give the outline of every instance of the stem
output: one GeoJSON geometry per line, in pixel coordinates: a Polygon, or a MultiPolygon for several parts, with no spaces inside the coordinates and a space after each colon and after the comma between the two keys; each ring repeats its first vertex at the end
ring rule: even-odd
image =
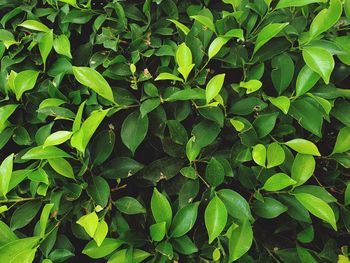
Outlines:
{"type": "Polygon", "coordinates": [[[19,202],[23,202],[33,200],[40,200],[43,198],[41,197],[36,197],[34,198],[22,198],[14,199],[0,200],[0,204],[3,203],[11,203],[15,202],[15,203],[19,202]]]}

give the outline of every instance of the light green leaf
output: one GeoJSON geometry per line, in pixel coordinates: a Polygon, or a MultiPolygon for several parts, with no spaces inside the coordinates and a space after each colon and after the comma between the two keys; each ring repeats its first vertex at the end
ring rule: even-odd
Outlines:
{"type": "Polygon", "coordinates": [[[325,3],[329,0],[280,0],[275,8],[278,9],[289,7],[298,7],[308,5],[314,3],[325,3]]]}
{"type": "Polygon", "coordinates": [[[170,73],[163,72],[165,73],[160,73],[155,80],[155,81],[164,80],[172,80],[177,81],[184,82],[184,80],[170,73]]]}
{"type": "Polygon", "coordinates": [[[298,153],[295,158],[292,167],[291,173],[291,177],[297,182],[296,186],[298,186],[304,184],[313,174],[315,169],[316,163],[314,157],[311,155],[302,154],[298,153]]]}
{"type": "Polygon", "coordinates": [[[341,129],[340,129],[339,133],[338,133],[336,141],[332,154],[338,153],[342,153],[350,150],[350,127],[345,127],[341,129]]]}
{"type": "Polygon", "coordinates": [[[53,43],[53,46],[56,52],[57,53],[61,55],[67,56],[68,58],[72,58],[71,51],[71,47],[70,42],[67,36],[63,34],[61,35],[60,35],[56,38],[55,39],[53,43]]]}
{"type": "Polygon", "coordinates": [[[244,220],[244,221],[240,223],[238,227],[233,230],[231,235],[229,238],[229,254],[230,262],[234,261],[240,258],[246,253],[247,253],[251,246],[253,241],[253,234],[252,227],[249,221],[250,220],[244,220]]]}
{"type": "Polygon", "coordinates": [[[67,4],[77,7],[77,3],[76,0],[56,0],[59,2],[67,3],[67,4]]]}
{"type": "Polygon", "coordinates": [[[9,186],[11,178],[13,166],[13,161],[14,155],[12,152],[12,154],[5,158],[1,164],[0,167],[0,194],[5,197],[9,190],[9,186]]]}
{"type": "Polygon", "coordinates": [[[306,193],[297,193],[299,194],[295,194],[296,199],[312,214],[317,217],[329,223],[333,228],[333,229],[337,231],[336,221],[334,213],[332,209],[327,203],[320,199],[310,194],[306,193]]]}
{"type": "Polygon", "coordinates": [[[348,182],[345,190],[344,199],[344,205],[346,206],[350,204],[350,182],[348,182]]]}
{"type": "Polygon", "coordinates": [[[245,88],[246,90],[246,94],[249,94],[254,92],[258,90],[262,87],[262,82],[258,80],[250,80],[246,82],[240,82],[240,87],[245,88]]]}
{"type": "Polygon", "coordinates": [[[38,243],[40,239],[40,237],[27,237],[29,238],[24,238],[15,240],[4,245],[0,247],[0,262],[14,262],[29,263],[33,261],[36,248],[39,244],[38,243]],[[30,251],[31,252],[32,261],[28,258],[22,254],[24,250],[26,252],[30,251]]]}
{"type": "Polygon", "coordinates": [[[170,204],[166,196],[161,193],[155,188],[154,189],[151,200],[151,208],[152,214],[154,218],[157,223],[166,222],[166,224],[167,230],[170,227],[172,219],[172,209],[170,204]]]}
{"type": "Polygon", "coordinates": [[[82,102],[84,103],[81,103],[79,107],[75,118],[73,123],[72,132],[75,132],[79,130],[81,126],[82,118],[82,116],[84,108],[86,101],[82,102]]]}
{"type": "Polygon", "coordinates": [[[145,251],[138,249],[129,250],[125,249],[123,249],[118,251],[111,256],[107,262],[108,263],[114,263],[127,262],[130,257],[132,263],[140,263],[142,262],[151,255],[151,254],[145,251]]]}
{"type": "Polygon", "coordinates": [[[33,89],[36,83],[37,79],[39,75],[39,72],[34,70],[26,70],[19,73],[18,73],[14,80],[14,91],[16,95],[16,99],[19,100],[21,99],[23,93],[26,91],[33,89]]]}
{"type": "Polygon", "coordinates": [[[238,120],[236,120],[232,118],[233,119],[230,119],[231,126],[232,125],[235,129],[235,130],[239,132],[243,130],[245,126],[244,123],[238,120]]]}
{"type": "Polygon", "coordinates": [[[181,67],[186,67],[192,65],[192,55],[191,51],[187,46],[185,43],[183,43],[179,45],[176,52],[176,61],[178,66],[181,67]]]}
{"type": "Polygon", "coordinates": [[[43,145],[43,147],[58,145],[63,143],[68,140],[69,140],[72,135],[72,132],[68,131],[58,131],[48,136],[45,141],[43,145]]]}
{"type": "Polygon", "coordinates": [[[53,32],[51,29],[49,32],[45,33],[45,34],[41,39],[39,43],[39,49],[44,66],[44,70],[46,67],[46,62],[47,58],[51,51],[53,46],[53,32]]]}
{"type": "Polygon", "coordinates": [[[82,252],[83,254],[87,255],[91,258],[95,259],[102,258],[110,254],[121,246],[124,242],[120,240],[116,239],[109,238],[105,238],[101,245],[99,247],[94,240],[91,240],[85,247],[82,252]]]}
{"type": "Polygon", "coordinates": [[[197,21],[203,25],[208,28],[215,33],[216,33],[216,31],[214,23],[212,19],[206,16],[200,15],[193,15],[195,16],[191,16],[189,17],[197,21]]]}
{"type": "Polygon", "coordinates": [[[180,209],[176,214],[170,228],[170,236],[174,238],[183,236],[184,235],[189,231],[191,230],[195,223],[197,218],[198,208],[199,204],[197,201],[196,203],[190,204],[180,209]]]}
{"type": "Polygon", "coordinates": [[[320,75],[314,71],[307,65],[305,65],[300,71],[297,78],[296,83],[296,95],[299,96],[300,96],[304,94],[314,87],[320,78],[320,75]]]}
{"type": "Polygon", "coordinates": [[[157,223],[150,226],[150,235],[153,241],[157,241],[157,242],[161,241],[165,237],[166,231],[166,223],[164,220],[163,222],[157,223]]]}
{"type": "Polygon", "coordinates": [[[0,107],[0,134],[5,127],[6,129],[6,123],[9,117],[11,116],[18,106],[18,105],[13,104],[10,104],[0,107]]]}
{"type": "Polygon", "coordinates": [[[190,32],[190,29],[186,26],[178,21],[171,19],[166,19],[169,21],[173,23],[186,35],[190,32]]]}
{"type": "Polygon", "coordinates": [[[307,47],[302,50],[302,52],[303,58],[308,67],[309,67],[315,72],[320,75],[326,84],[329,84],[330,77],[332,72],[334,68],[335,63],[332,54],[327,50],[323,48],[317,47],[307,47]]]}
{"type": "Polygon", "coordinates": [[[39,108],[37,109],[42,109],[46,107],[57,107],[61,105],[66,103],[67,102],[61,99],[55,98],[49,98],[44,100],[39,104],[39,108]]]}
{"type": "Polygon", "coordinates": [[[91,138],[105,117],[109,110],[107,109],[108,110],[96,111],[92,112],[92,113],[83,123],[79,130],[72,135],[71,140],[71,145],[75,148],[79,150],[80,152],[84,153],[87,146],[91,138]]]}
{"type": "Polygon", "coordinates": [[[95,241],[97,245],[97,246],[101,246],[104,240],[108,233],[108,226],[105,220],[103,219],[101,219],[101,220],[98,224],[94,235],[93,238],[95,241]]]}
{"type": "Polygon", "coordinates": [[[295,181],[287,175],[283,173],[277,173],[268,178],[263,187],[264,190],[269,191],[278,191],[283,189],[296,183],[296,181],[295,181]]]}
{"type": "Polygon", "coordinates": [[[4,245],[13,241],[17,240],[18,238],[10,228],[9,226],[2,221],[0,219],[0,247],[4,245]]]}
{"type": "Polygon", "coordinates": [[[40,225],[40,237],[44,237],[50,213],[51,210],[54,205],[53,203],[51,204],[46,204],[43,209],[41,214],[39,223],[40,225]]]}
{"type": "Polygon", "coordinates": [[[265,146],[261,144],[258,144],[253,147],[252,154],[253,160],[259,165],[263,167],[265,167],[266,159],[266,150],[265,146]]]}
{"type": "Polygon", "coordinates": [[[22,23],[17,26],[19,26],[32,30],[40,31],[43,32],[47,32],[47,33],[51,31],[47,26],[40,22],[35,20],[27,20],[22,23]]]}
{"type": "Polygon", "coordinates": [[[208,233],[209,239],[209,244],[211,244],[221,233],[226,225],[227,219],[228,213],[227,215],[227,210],[224,204],[220,199],[218,196],[214,196],[214,197],[209,203],[206,208],[204,218],[205,216],[205,225],[208,233]]]}
{"type": "Polygon", "coordinates": [[[223,85],[225,77],[225,74],[219,74],[217,75],[216,75],[212,78],[210,80],[207,84],[206,89],[206,101],[208,105],[219,93],[223,85]]]}
{"type": "Polygon", "coordinates": [[[53,170],[57,172],[59,174],[63,176],[68,178],[75,179],[73,169],[69,162],[67,161],[63,158],[49,158],[48,161],[53,170]]]}
{"type": "Polygon", "coordinates": [[[42,146],[38,146],[33,148],[32,148],[24,154],[21,158],[21,159],[26,160],[37,159],[41,159],[60,158],[71,158],[71,156],[67,153],[60,149],[54,146],[48,146],[44,148],[42,146]]]}
{"type": "Polygon", "coordinates": [[[208,50],[208,54],[209,60],[213,58],[221,49],[230,39],[231,38],[227,37],[220,36],[216,38],[215,38],[211,44],[210,45],[208,50]]]}
{"type": "Polygon", "coordinates": [[[281,165],[284,162],[285,158],[285,153],[282,147],[276,142],[272,142],[274,143],[269,144],[267,150],[267,168],[270,168],[281,165]]]}
{"type": "Polygon", "coordinates": [[[324,9],[320,11],[312,21],[310,28],[309,35],[309,40],[313,40],[314,39],[321,34],[329,29],[338,22],[339,19],[342,13],[342,2],[339,0],[330,0],[330,4],[328,9],[324,9]]]}
{"type": "Polygon", "coordinates": [[[278,34],[290,23],[271,23],[264,27],[259,33],[257,37],[255,46],[254,50],[253,55],[264,45],[270,40],[278,34]]]}
{"type": "Polygon", "coordinates": [[[321,97],[314,95],[310,93],[307,93],[308,96],[314,99],[317,103],[321,105],[321,106],[324,110],[327,115],[329,115],[330,112],[333,106],[332,103],[325,99],[321,97]]]}
{"type": "Polygon", "coordinates": [[[73,73],[78,82],[79,82],[83,85],[89,87],[102,97],[114,103],[115,103],[112,90],[109,84],[108,83],[100,73],[93,69],[88,67],[77,67],[73,66],[73,73]]]}
{"type": "Polygon", "coordinates": [[[121,132],[121,138],[125,146],[127,146],[131,151],[134,154],[139,145],[140,145],[145,138],[147,134],[148,128],[148,118],[146,114],[143,118],[142,118],[140,113],[138,111],[134,111],[125,119],[122,125],[121,132]],[[130,136],[131,133],[134,136],[130,136]]]}
{"type": "Polygon", "coordinates": [[[99,222],[98,219],[96,212],[92,212],[79,218],[79,219],[76,223],[82,226],[88,235],[89,235],[92,239],[95,233],[99,222]]]}
{"type": "Polygon", "coordinates": [[[285,143],[287,146],[299,153],[304,154],[308,154],[316,156],[321,156],[321,155],[316,145],[313,143],[307,140],[303,139],[293,139],[285,143]]]}

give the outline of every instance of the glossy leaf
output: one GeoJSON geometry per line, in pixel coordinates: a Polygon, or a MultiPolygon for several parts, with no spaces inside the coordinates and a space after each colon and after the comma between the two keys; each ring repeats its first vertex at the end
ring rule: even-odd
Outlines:
{"type": "Polygon", "coordinates": [[[195,223],[197,219],[198,207],[199,203],[194,203],[186,206],[180,209],[175,215],[169,231],[170,231],[170,236],[174,238],[183,236],[184,235],[189,231],[191,230],[195,223]]]}
{"type": "Polygon", "coordinates": [[[151,206],[152,214],[154,218],[157,223],[166,222],[167,229],[169,228],[172,220],[172,209],[170,204],[166,196],[165,196],[161,193],[155,188],[154,189],[151,200],[151,206]]]}
{"type": "Polygon", "coordinates": [[[25,92],[33,89],[36,83],[37,79],[39,75],[39,72],[34,70],[26,70],[17,74],[14,80],[14,91],[16,95],[16,99],[19,100],[21,99],[23,93],[25,92]]]}
{"type": "Polygon", "coordinates": [[[308,154],[316,156],[321,156],[321,155],[316,145],[310,141],[303,139],[293,139],[285,143],[287,146],[299,153],[304,154],[308,154]]]}
{"type": "Polygon", "coordinates": [[[278,191],[283,189],[289,186],[296,184],[296,181],[291,178],[287,175],[283,173],[277,173],[268,178],[263,187],[264,190],[269,191],[278,191]]]}
{"type": "Polygon", "coordinates": [[[243,220],[238,226],[238,227],[233,230],[231,235],[229,238],[229,255],[230,261],[234,261],[240,258],[246,253],[247,253],[251,246],[252,246],[253,240],[253,231],[249,221],[247,220],[243,220]]]}
{"type": "Polygon", "coordinates": [[[204,216],[205,216],[205,225],[208,233],[209,239],[209,244],[211,243],[220,235],[224,228],[226,224],[227,220],[227,211],[225,206],[218,196],[215,196],[209,203],[206,208],[204,216]]]}
{"type": "Polygon", "coordinates": [[[291,177],[297,182],[296,186],[304,184],[313,174],[315,169],[316,163],[314,157],[311,155],[302,154],[298,153],[295,158],[292,167],[291,173],[291,177]]]}

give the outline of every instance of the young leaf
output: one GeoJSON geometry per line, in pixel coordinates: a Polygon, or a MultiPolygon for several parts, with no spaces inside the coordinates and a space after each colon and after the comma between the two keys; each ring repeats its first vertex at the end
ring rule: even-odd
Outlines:
{"type": "Polygon", "coordinates": [[[39,223],[40,225],[40,237],[44,237],[50,213],[51,210],[54,205],[53,203],[49,204],[46,204],[43,209],[41,214],[39,223]]]}
{"type": "Polygon", "coordinates": [[[52,146],[61,144],[70,139],[72,132],[68,131],[58,131],[48,136],[45,141],[43,147],[52,146]]]}
{"type": "Polygon", "coordinates": [[[318,74],[314,71],[307,65],[305,65],[300,71],[297,78],[296,83],[296,95],[299,96],[300,96],[306,93],[311,89],[313,88],[320,78],[320,75],[318,74]]]}
{"type": "Polygon", "coordinates": [[[229,238],[229,254],[230,262],[235,261],[242,257],[245,253],[247,253],[251,246],[253,241],[253,234],[252,227],[249,221],[250,220],[245,220],[240,223],[238,227],[233,230],[231,235],[229,238]]]}
{"type": "Polygon", "coordinates": [[[109,84],[108,83],[100,73],[93,69],[88,67],[77,67],[73,66],[73,73],[78,82],[79,82],[83,85],[89,87],[102,97],[114,103],[116,103],[115,102],[112,90],[109,84]]]}
{"type": "Polygon", "coordinates": [[[350,150],[350,127],[345,127],[341,129],[340,129],[339,133],[338,133],[336,141],[332,154],[338,153],[342,153],[347,151],[350,150]]]}
{"type": "Polygon", "coordinates": [[[308,154],[316,156],[321,156],[321,155],[316,145],[313,143],[307,140],[303,139],[293,139],[285,143],[287,146],[299,153],[304,154],[308,154]]]}
{"type": "Polygon", "coordinates": [[[34,30],[48,33],[49,32],[51,31],[47,26],[38,21],[34,20],[27,20],[18,25],[19,26],[32,30],[34,30]]]}
{"type": "Polygon", "coordinates": [[[147,115],[142,118],[140,113],[138,111],[134,111],[125,119],[122,125],[121,132],[121,138],[125,146],[127,146],[131,151],[134,154],[139,145],[140,145],[145,138],[147,134],[148,130],[148,119],[147,115]]]}
{"type": "Polygon", "coordinates": [[[280,0],[277,5],[276,8],[277,9],[285,8],[290,7],[299,7],[307,5],[314,3],[324,3],[328,1],[326,0],[280,0]]]}
{"type": "Polygon", "coordinates": [[[223,85],[225,77],[225,74],[221,74],[217,75],[212,78],[211,78],[206,87],[206,101],[208,105],[219,93],[223,85]]]}
{"type": "Polygon", "coordinates": [[[94,212],[93,212],[79,218],[79,219],[76,223],[82,226],[86,232],[91,238],[94,236],[99,222],[98,221],[98,217],[96,213],[94,212]]]}
{"type": "Polygon", "coordinates": [[[71,158],[71,156],[67,153],[60,149],[54,146],[48,146],[44,148],[42,146],[39,146],[32,148],[24,154],[21,158],[21,159],[26,160],[36,159],[40,160],[41,159],[60,158],[71,158]]]}
{"type": "Polygon", "coordinates": [[[33,262],[36,250],[38,243],[41,238],[36,236],[34,237],[30,237],[18,239],[8,243],[0,247],[0,262],[19,262],[28,263],[33,262]],[[28,257],[27,253],[30,252],[29,256],[28,257]]]}
{"type": "Polygon", "coordinates": [[[333,228],[333,229],[337,231],[336,221],[334,213],[332,209],[327,203],[320,199],[310,194],[306,193],[297,193],[299,194],[295,194],[296,199],[312,214],[317,217],[329,223],[333,228]]]}
{"type": "Polygon", "coordinates": [[[57,53],[61,55],[67,56],[68,58],[72,58],[71,51],[71,47],[70,42],[67,36],[63,34],[61,35],[60,35],[56,38],[55,39],[53,43],[53,46],[56,52],[57,53]]]}
{"type": "Polygon", "coordinates": [[[308,47],[304,48],[302,52],[303,58],[308,67],[321,76],[325,83],[329,84],[330,77],[334,67],[335,63],[332,54],[327,50],[323,48],[310,46],[312,47],[308,47]]]}
{"type": "Polygon", "coordinates": [[[257,80],[250,80],[246,82],[240,82],[239,86],[246,89],[246,94],[249,94],[254,92],[258,90],[262,87],[262,85],[261,81],[257,80]]]}
{"type": "Polygon", "coordinates": [[[155,188],[154,189],[151,200],[151,206],[152,214],[154,218],[157,223],[166,222],[166,225],[167,229],[169,228],[172,220],[172,209],[170,204],[167,198],[155,188]]]}
{"type": "Polygon", "coordinates": [[[45,33],[45,34],[41,39],[39,43],[39,49],[42,59],[44,66],[45,69],[46,67],[46,62],[47,58],[51,51],[53,46],[53,33],[51,29],[49,32],[45,33]]]}
{"type": "Polygon", "coordinates": [[[13,159],[14,155],[12,152],[12,154],[5,158],[1,164],[0,167],[0,194],[5,197],[8,192],[12,173],[13,165],[13,159]]]}
{"type": "Polygon", "coordinates": [[[12,115],[18,106],[18,105],[13,104],[10,104],[0,107],[0,134],[5,127],[6,127],[5,124],[10,116],[12,115]]]}
{"type": "Polygon", "coordinates": [[[311,155],[307,155],[298,153],[295,158],[292,167],[291,173],[291,177],[297,182],[296,186],[298,186],[304,184],[313,174],[315,169],[316,163],[314,157],[311,155]]]}
{"type": "Polygon", "coordinates": [[[75,178],[72,166],[71,167],[70,163],[63,158],[49,158],[48,161],[53,170],[57,172],[59,174],[63,176],[68,178],[75,179],[75,178]]]}
{"type": "Polygon", "coordinates": [[[210,45],[208,50],[208,54],[209,60],[213,58],[221,49],[230,39],[231,38],[220,36],[213,40],[213,41],[210,45]]]}
{"type": "Polygon", "coordinates": [[[95,233],[93,237],[93,238],[98,246],[102,246],[101,245],[103,242],[108,233],[108,226],[105,220],[103,219],[101,219],[97,226],[95,233]]]}
{"type": "Polygon", "coordinates": [[[190,32],[190,29],[186,26],[178,21],[171,19],[166,19],[169,21],[173,23],[186,35],[190,32]]]}
{"type": "Polygon", "coordinates": [[[157,223],[150,226],[150,235],[152,239],[153,240],[158,242],[162,240],[165,236],[166,232],[166,223],[164,220],[163,222],[157,223]]]}
{"type": "Polygon", "coordinates": [[[254,49],[253,55],[264,45],[270,40],[283,30],[289,23],[271,23],[264,27],[259,33],[257,37],[256,42],[254,49]]]}
{"type": "Polygon", "coordinates": [[[92,240],[86,245],[82,252],[83,254],[87,255],[91,258],[95,259],[102,258],[110,254],[117,249],[124,243],[122,240],[109,238],[105,238],[100,246],[98,246],[96,242],[92,240]]]}
{"type": "Polygon", "coordinates": [[[216,33],[216,31],[214,23],[212,19],[206,16],[200,15],[193,15],[195,16],[191,16],[189,17],[197,21],[203,25],[208,28],[215,33],[216,33]]]}
{"type": "Polygon", "coordinates": [[[266,150],[265,146],[261,144],[258,144],[253,147],[252,154],[253,160],[259,165],[263,167],[265,167],[266,157],[266,150]]]}
{"type": "Polygon", "coordinates": [[[196,203],[190,204],[180,209],[176,214],[170,228],[170,236],[173,238],[180,237],[184,235],[189,231],[191,230],[195,223],[196,222],[199,203],[198,202],[196,203]]]}
{"type": "Polygon", "coordinates": [[[270,143],[267,149],[267,168],[270,168],[281,165],[284,162],[285,158],[285,153],[282,147],[276,142],[270,143]]]}
{"type": "Polygon", "coordinates": [[[185,43],[183,43],[179,45],[176,52],[176,61],[178,66],[181,67],[186,67],[192,65],[192,55],[191,50],[187,47],[185,43]]]}
{"type": "Polygon", "coordinates": [[[264,190],[269,191],[278,191],[283,189],[296,183],[296,181],[295,181],[287,175],[283,173],[278,173],[268,178],[263,187],[264,190]]]}
{"type": "Polygon", "coordinates": [[[172,80],[177,81],[184,82],[184,80],[170,73],[166,73],[166,72],[164,73],[160,73],[155,80],[155,81],[164,80],[172,80]]]}
{"type": "Polygon", "coordinates": [[[35,85],[38,77],[39,76],[39,72],[34,70],[26,70],[17,74],[14,80],[14,91],[16,95],[16,99],[19,100],[21,99],[22,95],[25,91],[28,91],[34,88],[35,85]]]}
{"type": "Polygon", "coordinates": [[[227,220],[227,211],[225,206],[218,196],[215,196],[209,203],[206,208],[204,218],[205,216],[205,225],[208,233],[209,239],[209,244],[210,244],[220,235],[224,228],[226,224],[227,220]]]}

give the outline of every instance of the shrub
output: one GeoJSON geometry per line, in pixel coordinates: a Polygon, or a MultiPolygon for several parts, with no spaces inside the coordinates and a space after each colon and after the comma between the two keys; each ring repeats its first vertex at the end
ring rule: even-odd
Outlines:
{"type": "Polygon", "coordinates": [[[256,0],[191,1],[187,0],[106,1],[68,0],[0,0],[0,55],[1,61],[0,84],[0,212],[0,262],[134,262],[302,262],[348,262],[350,218],[350,187],[349,180],[350,156],[350,92],[348,88],[350,69],[350,0],[256,0]]]}

